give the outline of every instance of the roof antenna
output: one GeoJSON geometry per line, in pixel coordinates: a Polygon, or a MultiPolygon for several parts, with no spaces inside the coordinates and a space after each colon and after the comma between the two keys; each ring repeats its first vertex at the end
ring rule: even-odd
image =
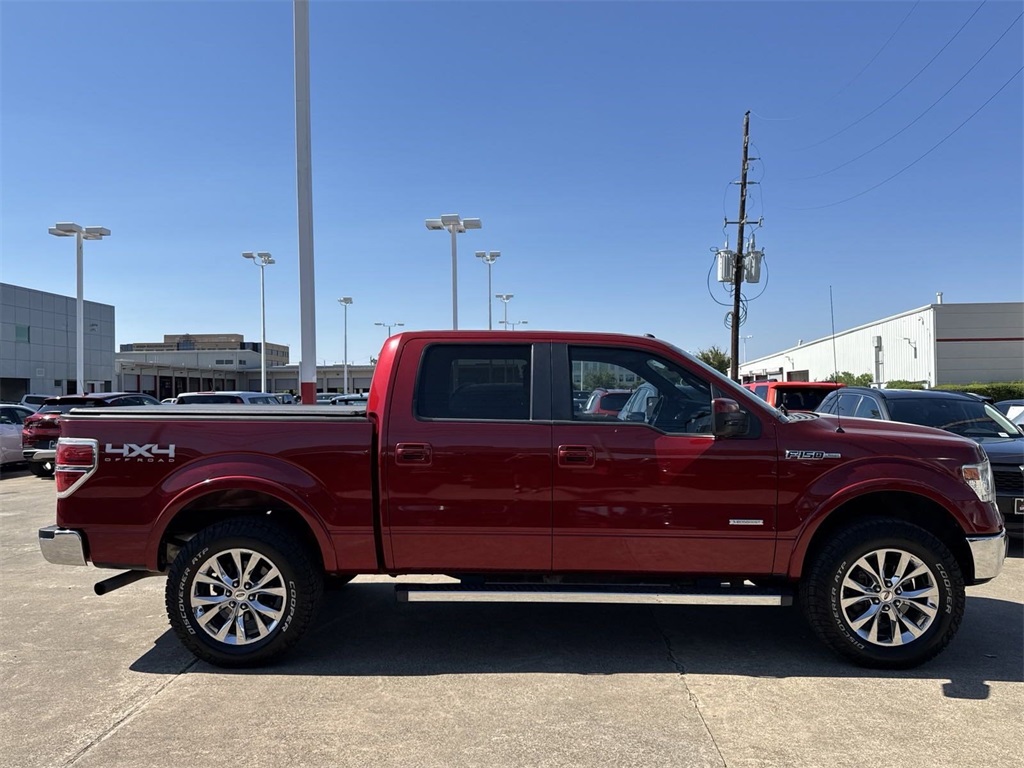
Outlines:
{"type": "MultiPolygon", "coordinates": [[[[833,300],[832,285],[829,286],[830,305],[830,309],[832,332],[832,340],[834,363],[834,380],[838,385],[839,379],[836,345],[834,315],[834,304],[833,300]]],[[[837,433],[845,433],[841,425],[841,418],[839,405],[837,396],[836,418],[837,416],[837,433]]]]}

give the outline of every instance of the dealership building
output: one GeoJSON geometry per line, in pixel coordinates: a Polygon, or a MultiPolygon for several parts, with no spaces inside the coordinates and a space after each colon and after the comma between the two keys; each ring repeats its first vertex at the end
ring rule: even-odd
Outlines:
{"type": "Polygon", "coordinates": [[[943,303],[939,293],[937,302],[809,342],[743,363],[738,367],[743,382],[760,380],[817,381],[828,379],[835,371],[859,374],[870,373],[875,385],[884,386],[889,380],[918,382],[927,387],[949,384],[1018,381],[1024,379],[1024,302],[986,303],[943,303]]]}
{"type": "MultiPolygon", "coordinates": [[[[60,394],[76,393],[78,389],[76,368],[77,302],[75,298],[0,282],[0,401],[18,401],[25,393],[60,394]]],[[[114,381],[114,358],[115,308],[109,305],[85,300],[84,305],[84,391],[110,391],[114,381]]]]}
{"type": "MultiPolygon", "coordinates": [[[[84,304],[84,392],[140,391],[162,399],[187,391],[261,389],[261,343],[246,341],[241,334],[168,334],[160,341],[123,344],[115,351],[115,307],[86,300],[84,304]]],[[[0,401],[17,401],[27,393],[57,395],[77,393],[76,367],[77,299],[0,282],[0,401]]],[[[289,363],[289,346],[267,343],[267,389],[272,392],[299,392],[299,365],[289,363]]],[[[343,392],[345,369],[344,364],[317,366],[317,390],[324,392],[343,392]]],[[[366,392],[369,387],[373,365],[348,365],[349,392],[366,392]]]]}

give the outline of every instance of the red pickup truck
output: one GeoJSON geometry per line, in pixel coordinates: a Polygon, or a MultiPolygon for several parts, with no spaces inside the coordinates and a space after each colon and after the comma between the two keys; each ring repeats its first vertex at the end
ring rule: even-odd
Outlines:
{"type": "Polygon", "coordinates": [[[185,646],[198,657],[225,667],[264,664],[294,646],[313,620],[326,577],[343,580],[359,574],[445,574],[450,583],[399,584],[399,600],[529,601],[785,605],[797,599],[814,631],[835,651],[860,665],[905,669],[935,656],[953,638],[964,612],[965,587],[995,578],[1005,558],[1005,533],[995,504],[990,466],[978,444],[939,430],[889,422],[780,412],[684,352],[654,338],[588,333],[405,332],[388,339],[379,357],[364,418],[312,406],[194,406],[74,410],[64,417],[56,458],[57,524],[39,530],[41,553],[52,563],[129,569],[96,585],[100,595],[146,575],[165,574],[168,620],[185,646]],[[575,412],[572,395],[593,372],[612,375],[634,392],[617,415],[575,412]]]}

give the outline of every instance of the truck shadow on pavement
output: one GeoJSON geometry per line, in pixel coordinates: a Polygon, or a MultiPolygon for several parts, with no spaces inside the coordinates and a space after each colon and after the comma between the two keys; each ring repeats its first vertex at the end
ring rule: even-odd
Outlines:
{"type": "Polygon", "coordinates": [[[225,670],[192,659],[169,630],[130,667],[133,671],[158,674],[198,673],[315,676],[402,676],[537,673],[589,675],[662,674],[734,675],[771,678],[801,677],[915,679],[941,681],[946,697],[983,700],[989,696],[988,681],[1024,681],[1024,607],[1020,603],[983,597],[969,597],[963,625],[954,641],[937,659],[910,671],[865,670],[840,660],[815,638],[797,609],[722,607],[592,605],[398,604],[391,584],[356,581],[340,591],[327,593],[315,625],[287,658],[271,666],[250,670],[225,670]]]}

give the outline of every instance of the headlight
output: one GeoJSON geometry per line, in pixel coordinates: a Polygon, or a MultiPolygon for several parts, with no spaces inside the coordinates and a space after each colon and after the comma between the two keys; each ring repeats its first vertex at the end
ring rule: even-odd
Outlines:
{"type": "Polygon", "coordinates": [[[972,465],[963,465],[962,474],[966,483],[972,488],[982,502],[991,502],[995,501],[994,478],[989,460],[987,459],[981,463],[972,465]]]}

